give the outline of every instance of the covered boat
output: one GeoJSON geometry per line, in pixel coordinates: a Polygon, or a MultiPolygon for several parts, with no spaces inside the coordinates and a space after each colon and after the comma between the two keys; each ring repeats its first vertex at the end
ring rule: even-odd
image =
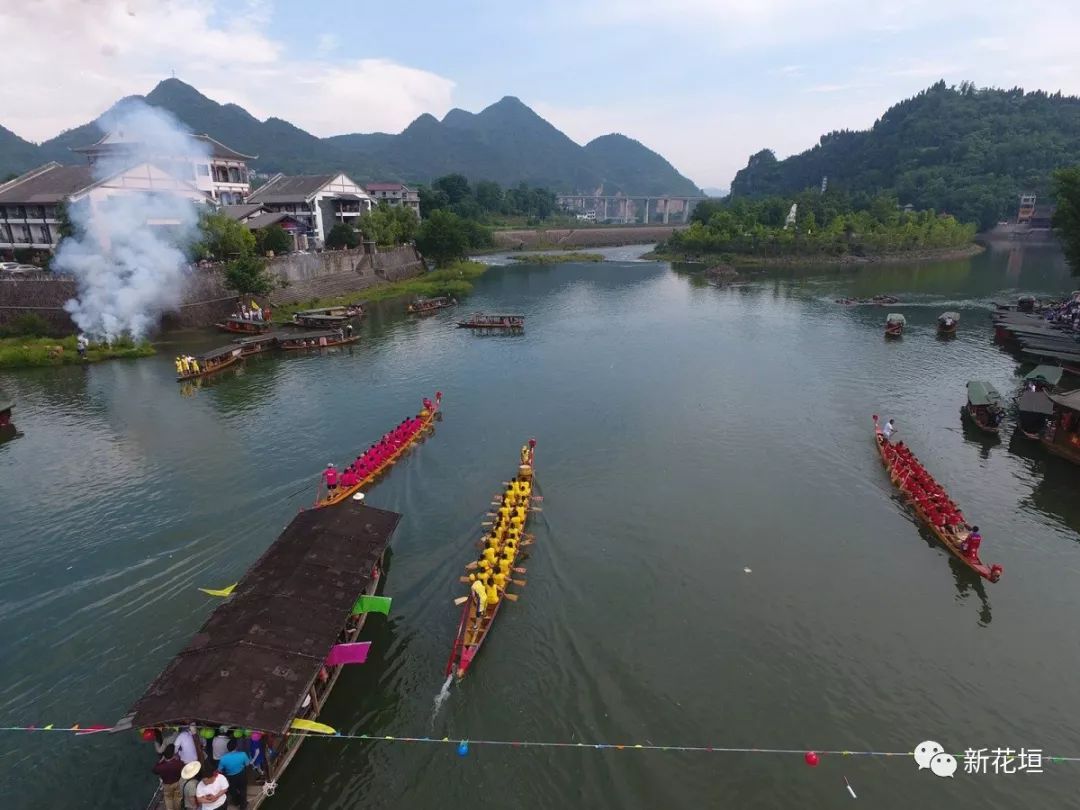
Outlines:
{"type": "Polygon", "coordinates": [[[1029,438],[1039,439],[1048,420],[1054,413],[1054,404],[1045,390],[1034,390],[1026,389],[1017,397],[1018,426],[1021,432],[1029,438]]]}
{"type": "Polygon", "coordinates": [[[1064,374],[1064,370],[1061,366],[1049,365],[1038,365],[1024,376],[1025,387],[1029,390],[1051,392],[1059,385],[1064,374]]]}
{"type": "Polygon", "coordinates": [[[177,358],[178,373],[177,381],[182,382],[207,376],[216,373],[229,367],[240,361],[242,354],[241,348],[234,344],[230,345],[208,352],[193,358],[187,357],[177,358]]]}
{"type": "Polygon", "coordinates": [[[1054,406],[1054,410],[1044,430],[1041,438],[1044,446],[1051,452],[1080,465],[1080,390],[1060,394],[1050,394],[1049,398],[1054,406]]]}
{"type": "Polygon", "coordinates": [[[903,314],[897,313],[890,313],[886,319],[885,333],[886,337],[898,337],[902,335],[906,322],[906,318],[903,314]]]}
{"type": "Polygon", "coordinates": [[[525,582],[512,579],[512,573],[525,573],[524,569],[516,568],[522,547],[532,541],[525,531],[532,511],[535,440],[531,439],[522,449],[517,476],[506,485],[490,523],[480,545],[484,549],[480,559],[466,567],[467,575],[460,579],[470,586],[469,594],[456,600],[456,604],[464,604],[457,632],[445,670],[447,677],[455,672],[458,678],[463,678],[489,634],[501,606],[505,600],[516,601],[518,596],[508,591],[511,584],[524,586],[525,582]],[[477,589],[484,592],[482,601],[477,589]]]}
{"type": "Polygon", "coordinates": [[[516,314],[489,314],[478,312],[472,314],[464,321],[456,323],[458,327],[479,330],[498,330],[515,331],[524,329],[525,316],[516,314]]]}
{"type": "Polygon", "coordinates": [[[319,330],[344,327],[354,316],[346,314],[326,314],[322,312],[312,313],[299,313],[294,313],[291,324],[307,329],[315,329],[319,330]]]}
{"type": "Polygon", "coordinates": [[[272,334],[266,334],[257,336],[244,338],[239,338],[234,341],[241,348],[241,357],[247,357],[268,352],[276,348],[277,342],[277,338],[272,334]]]}
{"type": "Polygon", "coordinates": [[[245,318],[235,315],[231,315],[223,321],[216,324],[217,328],[227,332],[243,334],[262,334],[268,332],[272,328],[272,324],[267,320],[256,320],[249,318],[245,318]]]}
{"type": "MultiPolygon", "coordinates": [[[[375,595],[383,575],[385,551],[402,515],[351,501],[336,509],[301,511],[235,585],[213,594],[226,597],[182,650],[167,665],[113,730],[138,730],[143,741],[153,744],[156,732],[166,737],[181,729],[195,729],[194,738],[200,748],[223,729],[256,764],[243,772],[249,810],[256,810],[269,795],[305,739],[313,733],[335,733],[333,728],[317,721],[345,663],[362,663],[370,645],[356,640],[369,612],[388,612],[390,601],[375,595]]],[[[148,771],[156,758],[149,744],[137,771],[148,771]]],[[[164,806],[160,790],[148,807],[157,810],[164,806]]]]}
{"type": "Polygon", "coordinates": [[[352,335],[350,329],[336,329],[330,330],[304,332],[280,336],[277,340],[278,347],[286,351],[313,350],[352,344],[359,340],[359,336],[352,335]]]}
{"type": "Polygon", "coordinates": [[[419,297],[407,305],[407,314],[424,314],[457,305],[457,299],[449,296],[438,296],[440,297],[425,298],[419,297]]]}
{"type": "Polygon", "coordinates": [[[933,480],[910,451],[899,441],[895,446],[884,437],[876,414],[873,418],[875,442],[883,464],[892,482],[905,498],[919,519],[944,546],[947,550],[978,575],[992,582],[997,582],[1003,573],[1003,566],[995,564],[988,566],[979,558],[977,546],[973,551],[967,542],[972,535],[972,530],[957,512],[959,522],[949,523],[942,517],[943,513],[937,504],[947,505],[951,509],[954,505],[948,500],[940,486],[933,480]]]}
{"type": "Polygon", "coordinates": [[[938,329],[939,333],[948,335],[955,334],[960,317],[958,313],[953,311],[949,311],[941,314],[938,318],[938,329]]]}
{"type": "Polygon", "coordinates": [[[998,392],[989,382],[981,381],[968,381],[967,386],[967,402],[962,411],[977,427],[986,432],[995,434],[999,433],[999,426],[1004,416],[1003,400],[998,392]]]}

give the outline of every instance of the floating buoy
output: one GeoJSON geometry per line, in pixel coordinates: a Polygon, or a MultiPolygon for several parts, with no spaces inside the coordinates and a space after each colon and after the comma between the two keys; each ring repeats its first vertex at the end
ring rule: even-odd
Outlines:
{"type": "Polygon", "coordinates": [[[804,760],[808,766],[815,767],[819,764],[819,755],[812,751],[808,751],[804,756],[804,760]]]}

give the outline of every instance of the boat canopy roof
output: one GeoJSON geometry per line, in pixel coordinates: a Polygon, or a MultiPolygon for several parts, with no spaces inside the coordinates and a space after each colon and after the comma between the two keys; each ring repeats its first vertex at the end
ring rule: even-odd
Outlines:
{"type": "Polygon", "coordinates": [[[267,332],[266,334],[256,335],[248,337],[235,338],[234,343],[241,345],[259,344],[272,342],[278,339],[278,336],[267,332]]]}
{"type": "Polygon", "coordinates": [[[348,316],[344,314],[337,315],[320,313],[314,314],[296,313],[299,319],[314,322],[338,322],[348,320],[348,316]]]}
{"type": "Polygon", "coordinates": [[[14,405],[13,401],[5,399],[0,399],[0,413],[7,411],[12,409],[14,405]]]}
{"type": "Polygon", "coordinates": [[[960,314],[954,311],[948,311],[943,313],[939,316],[939,320],[952,320],[958,322],[960,319],[960,314]]]}
{"type": "Polygon", "coordinates": [[[1033,413],[1045,415],[1049,415],[1053,413],[1053,404],[1048,395],[1043,391],[1032,391],[1028,390],[1023,392],[1018,400],[1018,408],[1020,412],[1033,413]]]}
{"type": "Polygon", "coordinates": [[[1080,389],[1066,393],[1060,394],[1052,394],[1048,396],[1053,402],[1067,409],[1080,411],[1080,389]]]}
{"type": "Polygon", "coordinates": [[[906,324],[906,318],[903,314],[897,313],[889,313],[886,319],[887,323],[893,324],[898,323],[902,324],[906,324]]]}
{"type": "Polygon", "coordinates": [[[399,513],[368,507],[349,499],[332,508],[302,511],[237,583],[231,596],[215,610],[182,651],[168,664],[116,727],[147,727],[197,722],[238,727],[277,734],[286,732],[337,639],[401,518],[399,513]]]}
{"type": "Polygon", "coordinates": [[[981,381],[968,381],[967,388],[968,401],[971,405],[980,406],[1000,406],[1002,402],[1000,394],[997,391],[989,382],[981,381]]]}
{"type": "Polygon", "coordinates": [[[239,350],[237,345],[234,343],[204,353],[196,358],[199,360],[213,360],[228,356],[239,350]]]}
{"type": "Polygon", "coordinates": [[[1024,380],[1029,381],[1041,381],[1049,385],[1054,386],[1058,385],[1063,377],[1064,371],[1060,366],[1044,365],[1039,365],[1024,376],[1024,380]]]}
{"type": "Polygon", "coordinates": [[[294,334],[283,335],[279,336],[279,340],[284,343],[314,339],[317,340],[324,337],[328,338],[339,339],[341,335],[340,330],[325,330],[301,332],[294,334]]]}

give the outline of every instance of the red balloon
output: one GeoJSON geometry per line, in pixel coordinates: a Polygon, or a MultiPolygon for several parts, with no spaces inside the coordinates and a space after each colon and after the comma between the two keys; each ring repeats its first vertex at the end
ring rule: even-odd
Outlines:
{"type": "Polygon", "coordinates": [[[142,730],[141,736],[143,741],[152,741],[155,739],[154,730],[151,728],[146,728],[142,730]]]}
{"type": "Polygon", "coordinates": [[[813,767],[817,766],[819,762],[819,758],[818,754],[812,751],[808,751],[804,756],[804,759],[807,765],[813,767]]]}

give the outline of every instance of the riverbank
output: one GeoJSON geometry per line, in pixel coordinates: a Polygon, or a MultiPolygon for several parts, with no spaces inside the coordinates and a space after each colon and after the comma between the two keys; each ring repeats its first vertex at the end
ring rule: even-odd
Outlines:
{"type": "Polygon", "coordinates": [[[601,262],[605,261],[606,257],[598,253],[575,252],[565,253],[542,253],[536,254],[528,253],[510,256],[511,261],[539,265],[546,265],[573,262],[578,263],[601,262]]]}
{"type": "Polygon", "coordinates": [[[453,263],[447,267],[421,276],[369,287],[360,292],[347,293],[285,304],[273,302],[273,315],[275,320],[289,320],[296,311],[343,305],[358,301],[373,303],[392,299],[442,296],[463,297],[473,290],[473,282],[489,269],[488,265],[466,260],[453,263]]]}
{"type": "Polygon", "coordinates": [[[720,264],[753,269],[765,269],[771,267],[807,267],[852,266],[878,264],[897,264],[968,259],[981,253],[987,248],[975,243],[956,248],[929,249],[863,256],[849,255],[840,256],[820,255],[802,255],[764,256],[726,253],[720,254],[690,254],[672,251],[656,250],[644,255],[646,259],[710,265],[720,264]]]}
{"type": "Polygon", "coordinates": [[[84,359],[78,355],[75,336],[64,338],[34,337],[18,337],[0,338],[0,370],[68,365],[102,361],[109,359],[128,359],[150,356],[156,353],[149,341],[134,342],[123,339],[112,344],[91,344],[84,359]]]}
{"type": "Polygon", "coordinates": [[[664,242],[674,233],[687,227],[683,225],[674,226],[613,225],[582,228],[547,228],[504,230],[493,231],[494,248],[496,252],[511,249],[538,250],[607,247],[664,242]]]}

